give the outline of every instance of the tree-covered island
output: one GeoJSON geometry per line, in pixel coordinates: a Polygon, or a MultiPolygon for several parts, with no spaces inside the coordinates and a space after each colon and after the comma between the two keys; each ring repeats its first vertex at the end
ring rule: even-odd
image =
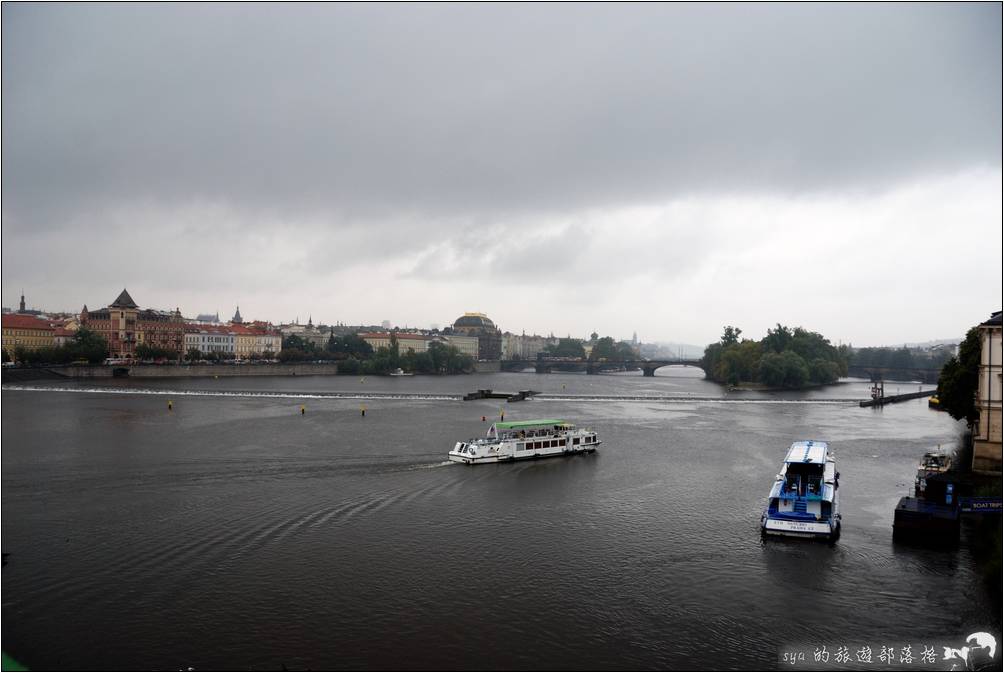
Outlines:
{"type": "Polygon", "coordinates": [[[841,376],[846,376],[852,350],[847,346],[835,347],[819,333],[811,332],[800,327],[791,328],[778,324],[774,329],[768,329],[766,337],[759,340],[741,339],[742,329],[727,325],[719,342],[708,345],[702,359],[702,366],[708,378],[718,383],[731,385],[756,384],[771,388],[786,388],[793,389],[836,382],[841,376]]]}

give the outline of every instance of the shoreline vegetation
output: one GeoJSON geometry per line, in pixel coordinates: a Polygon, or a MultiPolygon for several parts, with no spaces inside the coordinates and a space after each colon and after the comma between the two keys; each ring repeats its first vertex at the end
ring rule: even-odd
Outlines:
{"type": "Polygon", "coordinates": [[[768,389],[793,390],[836,383],[841,377],[846,377],[852,354],[851,347],[844,345],[835,347],[819,333],[808,331],[801,327],[790,328],[779,323],[760,340],[740,339],[743,330],[733,326],[726,326],[719,342],[707,345],[701,362],[707,378],[717,383],[735,388],[756,386],[758,390],[768,389]]]}

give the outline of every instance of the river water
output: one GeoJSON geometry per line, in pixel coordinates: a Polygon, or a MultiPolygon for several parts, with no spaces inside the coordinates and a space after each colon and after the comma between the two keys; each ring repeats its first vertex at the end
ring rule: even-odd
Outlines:
{"type": "MultiPolygon", "coordinates": [[[[973,631],[1001,632],[1001,600],[966,545],[952,552],[903,546],[891,541],[893,507],[911,489],[915,465],[924,451],[956,442],[961,426],[920,399],[879,409],[859,408],[870,384],[857,380],[802,393],[726,393],[690,368],[669,368],[648,379],[639,374],[504,374],[451,377],[313,377],[94,382],[5,386],[2,395],[3,650],[31,668],[252,669],[408,668],[413,669],[699,669],[776,668],[788,643],[953,642],[973,631]],[[790,442],[810,438],[831,441],[841,474],[842,537],[834,544],[760,539],[758,523],[767,493],[790,442]],[[561,418],[596,429],[604,443],[596,454],[505,465],[461,466],[444,461],[455,440],[479,435],[502,410],[508,419],[561,418]],[[477,388],[542,390],[548,396],[515,404],[454,399],[477,388]]],[[[887,394],[917,390],[918,384],[887,384],[887,394]]]]}

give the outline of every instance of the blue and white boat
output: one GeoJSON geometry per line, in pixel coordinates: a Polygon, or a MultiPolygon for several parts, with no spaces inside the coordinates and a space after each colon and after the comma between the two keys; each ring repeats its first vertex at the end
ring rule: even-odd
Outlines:
{"type": "Polygon", "coordinates": [[[840,518],[837,494],[839,475],[835,467],[835,460],[827,442],[807,440],[793,443],[788,451],[781,471],[777,476],[769,495],[767,506],[762,515],[761,523],[763,534],[770,534],[835,540],[840,534],[840,518]]]}

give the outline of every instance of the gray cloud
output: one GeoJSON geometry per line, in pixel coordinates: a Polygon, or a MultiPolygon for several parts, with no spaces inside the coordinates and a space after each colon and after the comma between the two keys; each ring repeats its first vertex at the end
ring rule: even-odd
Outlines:
{"type": "MultiPolygon", "coordinates": [[[[591,306],[614,322],[632,306],[647,311],[653,296],[672,296],[685,280],[696,310],[746,310],[735,276],[745,269],[786,297],[783,278],[763,263],[820,254],[813,234],[791,229],[792,213],[816,198],[836,209],[853,202],[886,209],[888,193],[949,180],[948,200],[973,193],[953,176],[978,176],[973,183],[999,197],[1002,131],[1001,5],[967,4],[478,5],[159,5],[5,4],[3,8],[3,298],[8,305],[23,283],[53,309],[111,299],[126,283],[142,303],[207,310],[256,299],[259,318],[288,319],[297,313],[360,322],[401,315],[413,322],[444,322],[473,305],[515,322],[527,303],[495,288],[536,287],[539,296],[591,306]],[[603,260],[607,273],[576,275],[551,259],[566,242],[576,260],[603,260]],[[758,209],[765,200],[786,213],[783,227],[758,209]],[[475,263],[478,277],[462,276],[475,263]]],[[[848,210],[878,227],[831,241],[852,273],[878,247],[895,256],[892,233],[902,238],[918,201],[906,199],[890,233],[870,211],[848,210]]],[[[944,215],[980,237],[999,223],[999,209],[974,212],[958,201],[944,215]]],[[[987,274],[998,293],[978,300],[999,302],[999,258],[987,274]]],[[[649,333],[674,329],[668,319],[641,327],[649,333]]],[[[528,328],[574,330],[541,318],[528,328]]],[[[827,213],[806,205],[806,212],[820,221],[827,213]]],[[[920,257],[939,251],[932,238],[920,257]]]]}
{"type": "Polygon", "coordinates": [[[975,164],[1001,165],[1001,7],[991,4],[901,6],[815,5],[611,6],[380,6],[5,5],[3,12],[4,163],[18,169],[4,173],[4,210],[19,215],[13,225],[50,211],[54,220],[79,204],[135,199],[215,199],[282,210],[377,211],[404,207],[425,212],[556,209],[657,199],[689,191],[794,191],[865,185],[975,164]]]}

